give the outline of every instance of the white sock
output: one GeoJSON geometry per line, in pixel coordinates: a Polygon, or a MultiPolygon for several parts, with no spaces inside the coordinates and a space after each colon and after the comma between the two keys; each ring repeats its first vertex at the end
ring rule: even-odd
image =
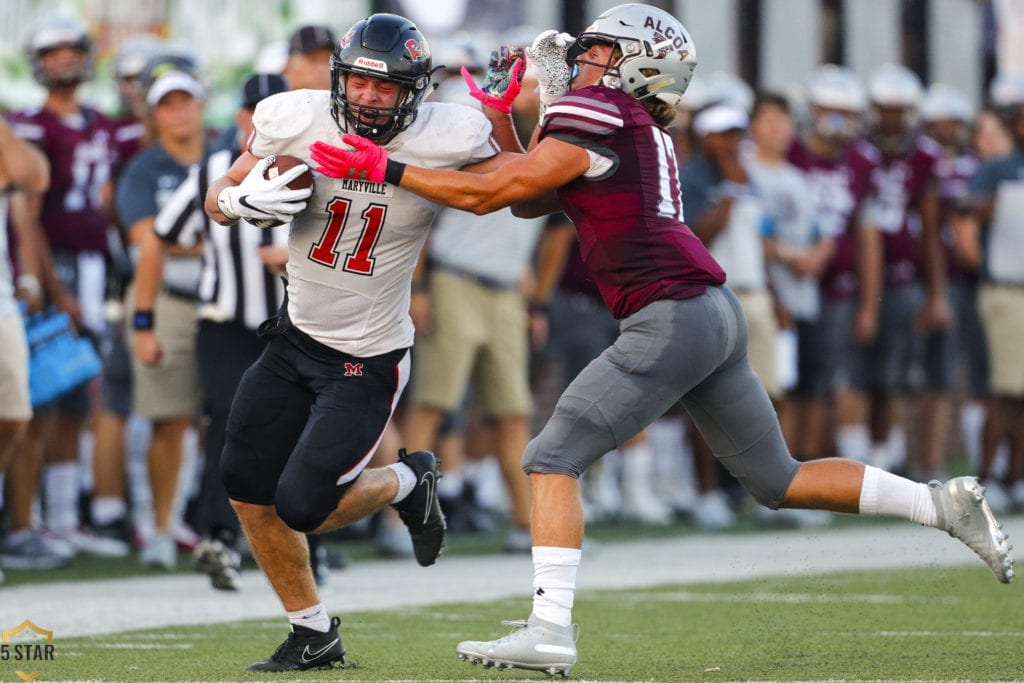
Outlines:
{"type": "Polygon", "coordinates": [[[302,626],[323,633],[330,631],[331,620],[325,607],[322,602],[312,607],[293,612],[287,612],[289,622],[294,626],[302,626]]]}
{"type": "Polygon", "coordinates": [[[398,481],[398,492],[391,502],[393,504],[402,500],[408,496],[416,486],[417,478],[415,474],[411,468],[402,462],[392,464],[386,467],[395,473],[398,481]]]}
{"type": "Polygon", "coordinates": [[[868,462],[881,469],[892,469],[889,446],[887,442],[881,443],[873,443],[871,451],[871,456],[868,462]]]}
{"type": "Polygon", "coordinates": [[[98,526],[104,526],[123,518],[127,512],[127,507],[125,502],[122,498],[115,496],[99,496],[92,499],[90,507],[90,514],[92,519],[92,523],[98,526]]]}
{"type": "Polygon", "coordinates": [[[962,437],[968,456],[972,472],[977,472],[981,457],[981,444],[986,412],[984,406],[977,402],[969,402],[962,405],[960,412],[960,425],[962,437]]]}
{"type": "Polygon", "coordinates": [[[563,626],[569,626],[571,622],[571,612],[573,605],[577,571],[581,558],[581,550],[573,548],[545,547],[534,546],[532,550],[534,569],[534,580],[533,615],[541,619],[563,626]]]}
{"type": "Polygon", "coordinates": [[[870,433],[866,425],[843,425],[838,428],[836,435],[836,444],[839,457],[849,459],[866,462],[871,455],[872,447],[870,433]]]}
{"type": "Polygon", "coordinates": [[[48,527],[56,531],[66,531],[78,528],[78,510],[77,506],[79,493],[77,464],[73,462],[61,462],[47,465],[44,476],[44,484],[46,496],[46,522],[48,527]]]}
{"type": "Polygon", "coordinates": [[[888,451],[888,469],[899,469],[906,465],[907,459],[907,435],[906,430],[902,425],[898,425],[891,428],[888,435],[886,444],[888,451]]]}
{"type": "Polygon", "coordinates": [[[884,515],[902,517],[927,526],[935,526],[937,522],[937,512],[928,486],[890,473],[872,466],[866,466],[859,504],[859,513],[866,515],[884,515]]]}

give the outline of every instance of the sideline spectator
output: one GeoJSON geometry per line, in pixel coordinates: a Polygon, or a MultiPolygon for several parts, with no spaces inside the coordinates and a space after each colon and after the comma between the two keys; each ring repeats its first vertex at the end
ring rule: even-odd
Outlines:
{"type": "Polygon", "coordinates": [[[1024,78],[1004,78],[993,82],[993,94],[1004,109],[1014,142],[1013,151],[1006,157],[989,161],[981,166],[971,182],[968,200],[971,212],[961,229],[967,234],[961,238],[961,259],[969,265],[980,268],[982,275],[978,304],[988,343],[990,363],[990,391],[979,474],[984,480],[994,480],[994,464],[999,445],[1005,438],[1010,444],[1009,469],[1003,481],[997,481],[1017,504],[1024,504],[1024,358],[1020,351],[1019,339],[1024,338],[1024,259],[1019,258],[1024,251],[1024,152],[1024,78]],[[984,224],[989,225],[985,234],[980,227],[984,224]]]}
{"type": "MultiPolygon", "coordinates": [[[[49,303],[67,312],[78,328],[92,340],[102,337],[105,326],[103,303],[106,278],[107,230],[111,226],[109,180],[116,172],[119,161],[115,141],[115,124],[95,109],[80,102],[79,87],[93,77],[93,43],[83,23],[74,17],[54,16],[37,21],[25,42],[34,78],[47,90],[43,106],[10,116],[14,133],[40,147],[50,162],[51,184],[45,195],[26,199],[25,212],[14,211],[13,220],[39,221],[49,246],[40,250],[44,257],[52,251],[52,262],[45,260],[41,270],[49,303]]],[[[79,519],[79,478],[80,438],[93,406],[89,382],[35,411],[29,437],[22,442],[21,467],[12,469],[7,480],[13,532],[7,541],[25,537],[30,530],[32,502],[39,488],[39,466],[29,464],[43,456],[46,463],[43,479],[45,520],[53,547],[68,556],[83,552],[104,556],[125,556],[130,548],[123,540],[98,536],[79,519]]]]}
{"type": "MultiPolygon", "coordinates": [[[[252,131],[252,116],[257,104],[264,98],[288,89],[282,76],[271,74],[253,74],[242,84],[241,105],[234,117],[238,132],[232,148],[214,152],[201,164],[193,165],[188,174],[161,209],[154,222],[154,231],[143,236],[136,276],[134,310],[154,310],[159,295],[165,259],[175,246],[187,250],[201,243],[204,248],[199,291],[199,324],[196,347],[206,416],[204,471],[200,496],[203,508],[204,541],[197,547],[194,558],[196,569],[209,575],[214,588],[225,590],[239,589],[240,555],[238,551],[239,525],[219,476],[220,455],[224,445],[228,412],[242,374],[258,358],[266,343],[255,333],[261,323],[275,314],[285,295],[280,278],[287,260],[287,224],[263,229],[244,221],[223,228],[207,218],[201,207],[211,179],[220,177],[240,154],[252,131]]],[[[145,349],[160,358],[163,352],[157,335],[154,348],[145,349]]],[[[150,362],[151,355],[139,360],[150,362]]]]}
{"type": "MultiPolygon", "coordinates": [[[[49,184],[50,169],[45,155],[33,145],[15,136],[4,118],[0,116],[0,348],[4,349],[0,356],[0,491],[6,469],[22,440],[26,438],[32,414],[29,389],[29,352],[22,318],[18,309],[19,301],[30,310],[38,309],[42,301],[40,266],[37,249],[44,239],[36,221],[20,220],[13,223],[17,237],[17,250],[11,254],[8,238],[8,199],[13,193],[21,201],[25,196],[39,195],[45,192],[49,184]],[[17,265],[16,273],[11,269],[12,263],[17,265]]],[[[27,546],[16,539],[9,544],[6,538],[0,545],[0,566],[13,569],[46,570],[66,565],[70,558],[54,552],[45,545],[40,537],[29,534],[27,546]]],[[[5,579],[0,571],[0,583],[5,579]]]]}
{"type": "MultiPolygon", "coordinates": [[[[147,457],[153,504],[155,531],[145,543],[139,559],[144,565],[169,570],[176,566],[177,548],[173,536],[174,508],[186,432],[192,426],[200,403],[201,393],[196,355],[197,312],[199,264],[197,247],[175,251],[176,257],[163,272],[162,288],[152,309],[132,309],[129,314],[133,350],[134,412],[151,419],[153,426],[147,457]]],[[[153,144],[130,161],[115,190],[118,211],[134,249],[138,250],[152,231],[156,215],[180,183],[187,177],[189,167],[206,156],[203,110],[206,92],[193,74],[183,71],[175,64],[165,67],[158,63],[149,68],[157,75],[146,90],[147,124],[153,132],[153,144]]]]}
{"type": "MultiPolygon", "coordinates": [[[[772,225],[764,240],[769,285],[776,301],[776,312],[793,341],[791,348],[795,356],[789,360],[798,377],[808,372],[803,366],[805,359],[814,357],[818,350],[808,348],[810,332],[820,316],[820,298],[818,280],[833,252],[833,242],[820,236],[815,225],[812,197],[804,175],[786,159],[786,155],[794,140],[795,126],[786,98],[772,93],[759,93],[753,106],[750,128],[752,149],[745,159],[745,165],[772,225]]],[[[759,512],[761,522],[768,524],[794,524],[798,526],[821,526],[829,523],[831,516],[827,512],[804,510],[769,510],[763,507],[759,512]]],[[[799,444],[802,425],[797,422],[792,397],[780,383],[780,395],[776,403],[787,444],[792,450],[799,444]]]]}

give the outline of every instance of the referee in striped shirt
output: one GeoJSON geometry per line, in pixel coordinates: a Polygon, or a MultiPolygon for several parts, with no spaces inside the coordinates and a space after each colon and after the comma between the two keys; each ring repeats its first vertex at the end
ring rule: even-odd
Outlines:
{"type": "Polygon", "coordinates": [[[153,232],[145,236],[135,277],[135,329],[152,329],[154,304],[160,287],[164,258],[172,245],[190,247],[202,241],[204,245],[200,283],[200,321],[197,344],[200,375],[205,397],[204,410],[209,420],[205,442],[205,464],[202,492],[205,516],[205,539],[195,553],[196,569],[209,575],[215,589],[238,590],[240,557],[236,549],[240,528],[219,476],[220,454],[224,447],[227,418],[234,394],[244,372],[257,360],[266,343],[256,334],[260,323],[276,314],[284,298],[283,274],[287,258],[288,224],[262,230],[242,220],[226,228],[207,218],[202,206],[210,179],[222,177],[240,153],[252,130],[252,114],[259,100],[289,89],[285,80],[277,74],[253,74],[243,83],[241,107],[236,115],[237,134],[227,147],[210,155],[205,163],[196,165],[157,215],[153,232]]]}

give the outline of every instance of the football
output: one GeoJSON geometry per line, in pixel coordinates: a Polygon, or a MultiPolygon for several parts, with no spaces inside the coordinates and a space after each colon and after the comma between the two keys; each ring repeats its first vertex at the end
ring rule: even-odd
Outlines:
{"type": "MultiPolygon", "coordinates": [[[[286,172],[297,165],[307,163],[298,157],[289,155],[277,155],[273,163],[265,171],[264,176],[266,179],[271,180],[286,172]]],[[[313,186],[314,179],[312,171],[308,170],[299,176],[288,185],[288,189],[304,189],[313,186]]]]}
{"type": "MultiPolygon", "coordinates": [[[[299,157],[288,155],[276,155],[273,163],[268,166],[264,173],[265,179],[272,180],[295,166],[306,162],[299,157]]],[[[313,185],[314,179],[311,171],[307,170],[286,186],[293,190],[309,188],[313,185]]],[[[282,225],[281,221],[269,219],[250,219],[249,223],[263,229],[275,227],[282,225]]]]}

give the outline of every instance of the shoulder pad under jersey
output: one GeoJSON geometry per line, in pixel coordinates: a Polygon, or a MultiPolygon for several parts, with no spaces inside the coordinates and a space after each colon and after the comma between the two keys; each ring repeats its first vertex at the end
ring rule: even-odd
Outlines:
{"type": "Polygon", "coordinates": [[[542,125],[544,134],[562,133],[585,138],[601,137],[609,135],[626,126],[628,122],[627,112],[623,111],[623,102],[617,98],[625,94],[608,88],[592,87],[570,92],[552,103],[547,107],[542,125]]]}
{"type": "Polygon", "coordinates": [[[302,136],[312,125],[318,108],[326,106],[329,113],[329,91],[297,90],[275,94],[259,102],[254,112],[253,119],[255,134],[250,150],[255,156],[263,157],[280,152],[281,147],[286,143],[302,136]],[[325,97],[318,97],[322,92],[325,97]]]}
{"type": "Polygon", "coordinates": [[[435,168],[457,168],[489,158],[497,153],[498,149],[492,138],[492,126],[482,112],[472,107],[456,103],[438,102],[426,102],[419,107],[417,118],[411,126],[385,145],[395,160],[435,168]]]}

